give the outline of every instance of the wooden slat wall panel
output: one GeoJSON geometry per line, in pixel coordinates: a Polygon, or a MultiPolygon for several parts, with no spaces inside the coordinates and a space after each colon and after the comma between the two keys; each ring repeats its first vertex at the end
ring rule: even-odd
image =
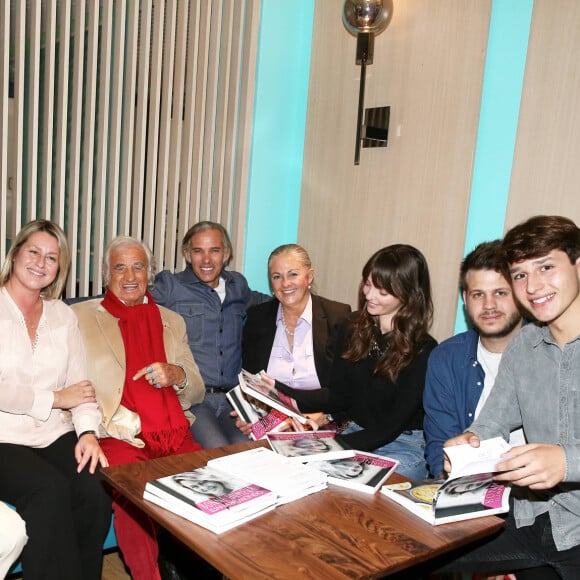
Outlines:
{"type": "Polygon", "coordinates": [[[67,138],[68,98],[70,51],[71,42],[70,35],[71,7],[70,0],[60,0],[60,12],[58,16],[58,24],[60,31],[58,58],[59,62],[58,79],[58,89],[55,96],[57,111],[55,133],[56,133],[55,164],[54,210],[54,219],[60,224],[64,224],[65,220],[66,188],[67,138]]]}
{"type": "Polygon", "coordinates": [[[97,104],[97,93],[98,29],[99,3],[89,0],[87,4],[87,41],[85,47],[85,59],[86,73],[84,82],[85,92],[83,119],[83,132],[81,184],[83,194],[81,205],[81,221],[79,234],[80,242],[79,280],[79,294],[84,295],[90,294],[89,286],[90,260],[90,249],[92,230],[93,211],[95,155],[95,135],[97,104]]]}
{"type": "MultiPolygon", "coordinates": [[[[7,1],[0,3],[0,101],[8,102],[8,71],[9,61],[8,57],[10,48],[10,5],[7,1]]],[[[0,255],[4,255],[6,251],[7,216],[8,194],[8,147],[0,147],[0,255]]],[[[2,107],[0,110],[0,142],[6,143],[8,139],[8,107],[2,107]]],[[[10,198],[12,201],[12,193],[10,193],[10,198]]]]}
{"type": "Polygon", "coordinates": [[[43,68],[44,74],[44,87],[42,137],[42,183],[41,181],[43,215],[49,218],[51,214],[52,189],[53,145],[54,119],[55,114],[54,101],[55,90],[56,34],[57,0],[49,0],[45,6],[46,11],[44,40],[45,64],[43,68]]]}
{"type": "Polygon", "coordinates": [[[213,0],[207,3],[184,0],[73,0],[0,2],[0,145],[0,179],[10,182],[14,198],[10,206],[5,187],[0,194],[0,258],[4,257],[14,234],[27,221],[41,216],[56,220],[66,231],[73,253],[67,296],[94,294],[101,291],[101,263],[104,246],[113,237],[123,233],[144,239],[154,250],[159,268],[180,269],[184,264],[180,248],[182,236],[193,223],[201,219],[220,221],[238,237],[243,230],[247,181],[260,0],[213,0]],[[6,152],[9,144],[17,153],[12,162],[6,152]]]}
{"type": "Polygon", "coordinates": [[[30,32],[29,53],[28,90],[30,107],[26,119],[28,124],[27,135],[27,152],[30,162],[28,166],[27,193],[26,198],[27,206],[26,210],[27,220],[31,219],[37,215],[37,198],[38,152],[39,140],[38,136],[39,118],[40,71],[41,14],[41,2],[32,2],[27,17],[27,27],[30,32]]]}
{"type": "Polygon", "coordinates": [[[165,255],[165,263],[175,264],[179,241],[177,220],[180,198],[180,169],[182,156],[183,128],[184,121],[183,115],[187,48],[187,34],[189,22],[189,3],[181,1],[177,7],[177,22],[175,46],[175,67],[173,81],[173,99],[171,105],[171,134],[170,139],[169,162],[167,204],[167,222],[166,227],[167,233],[165,247],[163,252],[156,252],[157,256],[165,255]]]}
{"type": "MultiPolygon", "coordinates": [[[[121,154],[123,111],[123,67],[125,55],[125,45],[127,18],[127,2],[115,2],[114,10],[113,50],[117,57],[113,61],[111,87],[111,111],[109,133],[110,137],[108,153],[109,157],[107,183],[107,190],[111,192],[117,192],[120,184],[121,166],[122,159],[121,154]]],[[[116,231],[116,225],[119,218],[119,195],[110,195],[107,199],[108,203],[105,227],[107,240],[111,238],[116,231]]],[[[127,49],[127,55],[130,63],[128,67],[131,71],[128,75],[134,84],[132,55],[131,51],[127,49]]],[[[133,109],[126,116],[133,120],[133,109]]],[[[120,230],[128,231],[127,227],[120,230]]],[[[129,146],[131,152],[133,147],[129,146]]]]}
{"type": "Polygon", "coordinates": [[[165,8],[165,2],[161,0],[153,0],[153,23],[151,41],[151,60],[149,64],[149,88],[147,135],[146,170],[144,213],[144,224],[143,235],[145,239],[153,239],[155,202],[157,191],[157,175],[162,169],[157,164],[159,149],[162,67],[163,60],[163,43],[165,8]]]}
{"type": "MultiPolygon", "coordinates": [[[[75,282],[77,278],[79,256],[76,250],[78,242],[79,218],[81,191],[80,169],[81,165],[82,100],[82,91],[74,88],[84,86],[84,56],[85,34],[74,33],[74,40],[73,54],[72,105],[70,121],[70,165],[69,172],[68,226],[66,231],[72,252],[71,266],[67,288],[67,295],[75,295],[75,282]]],[[[84,27],[86,9],[84,0],[76,0],[74,14],[75,32],[84,27]]]]}
{"type": "MultiPolygon", "coordinates": [[[[167,221],[166,217],[170,138],[172,127],[172,111],[174,68],[175,60],[176,14],[177,6],[175,0],[168,0],[165,15],[164,30],[162,40],[162,76],[160,85],[161,91],[159,133],[159,149],[157,165],[155,208],[153,227],[165,230],[167,221]]],[[[154,253],[162,257],[164,251],[165,241],[164,237],[157,236],[155,240],[154,253]]]]}
{"type": "MultiPolygon", "coordinates": [[[[8,184],[8,149],[7,145],[8,139],[8,107],[0,107],[0,114],[0,222],[0,238],[7,236],[7,224],[8,184]]],[[[8,102],[9,90],[8,79],[10,43],[10,33],[9,24],[10,22],[9,3],[4,1],[0,3],[0,102],[8,102]]],[[[0,263],[4,262],[5,254],[5,248],[0,245],[0,263]]]]}
{"type": "Polygon", "coordinates": [[[96,163],[94,197],[94,213],[92,221],[93,258],[91,266],[92,275],[91,294],[99,294],[101,285],[101,263],[105,242],[105,227],[107,192],[106,187],[109,164],[115,160],[110,158],[108,144],[110,106],[111,78],[111,60],[113,36],[113,0],[102,0],[101,11],[100,56],[100,81],[97,88],[98,94],[98,120],[96,142],[96,163]]]}
{"type": "Polygon", "coordinates": [[[578,97],[580,90],[580,37],[578,33],[580,25],[580,3],[574,0],[535,0],[532,21],[518,129],[506,219],[506,229],[536,214],[548,214],[563,215],[580,224],[580,196],[577,191],[580,180],[580,109],[578,105],[578,97]]]}
{"type": "MultiPolygon", "coordinates": [[[[138,39],[139,23],[139,0],[128,0],[126,19],[127,35],[125,47],[126,51],[124,77],[122,92],[123,103],[122,108],[124,112],[122,123],[123,130],[120,142],[123,146],[121,154],[121,180],[119,190],[119,211],[118,226],[120,232],[130,232],[132,200],[135,196],[136,186],[133,182],[133,157],[136,138],[138,134],[135,130],[136,101],[135,97],[137,84],[137,63],[139,51],[138,39]]],[[[117,222],[115,214],[110,214],[110,230],[108,234],[110,240],[113,236],[117,222]]],[[[108,211],[113,212],[115,208],[110,205],[108,211]]],[[[117,65],[121,68],[121,62],[117,65]]]]}
{"type": "MultiPolygon", "coordinates": [[[[26,6],[25,2],[18,2],[15,7],[14,28],[14,34],[10,36],[14,38],[14,103],[13,134],[8,137],[10,143],[14,145],[16,153],[14,161],[14,168],[13,175],[8,174],[12,182],[12,205],[11,232],[15,232],[20,229],[21,224],[26,221],[23,211],[23,203],[22,199],[24,187],[23,178],[23,155],[17,154],[24,149],[24,110],[25,60],[26,6]]],[[[1,109],[5,108],[3,103],[1,109]]]]}
{"type": "MultiPolygon", "coordinates": [[[[250,0],[246,2],[245,13],[246,24],[243,28],[243,58],[239,65],[244,73],[241,78],[239,102],[240,106],[238,126],[244,127],[252,117],[252,113],[254,100],[255,70],[251,65],[257,59],[257,44],[251,40],[258,35],[259,19],[259,6],[250,0]]],[[[233,214],[238,219],[233,219],[230,233],[234,248],[240,249],[244,247],[246,215],[246,188],[241,186],[248,182],[249,164],[245,163],[251,147],[250,132],[246,132],[238,141],[235,149],[234,162],[237,174],[233,189],[233,214]]],[[[237,261],[236,254],[233,261],[237,261]]]]}

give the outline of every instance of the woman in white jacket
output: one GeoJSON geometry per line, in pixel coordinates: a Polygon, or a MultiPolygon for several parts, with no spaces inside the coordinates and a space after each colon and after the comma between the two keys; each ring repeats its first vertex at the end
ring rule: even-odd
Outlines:
{"type": "Polygon", "coordinates": [[[101,580],[102,546],[110,524],[111,500],[99,477],[98,465],[106,466],[107,462],[96,435],[101,418],[92,384],[87,379],[86,357],[76,317],[71,308],[58,299],[64,287],[70,261],[70,254],[66,238],[60,227],[48,220],[36,220],[24,226],[14,241],[0,272],[0,466],[0,498],[14,506],[25,521],[29,539],[22,553],[23,575],[29,580],[84,579],[101,580]]]}

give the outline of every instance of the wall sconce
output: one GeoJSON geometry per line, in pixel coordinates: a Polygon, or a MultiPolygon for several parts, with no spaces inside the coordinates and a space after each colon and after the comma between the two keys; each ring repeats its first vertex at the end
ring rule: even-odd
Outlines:
{"type": "MultiPolygon", "coordinates": [[[[373,63],[374,36],[386,29],[391,20],[393,12],[393,0],[345,0],[343,7],[342,16],[344,25],[350,33],[357,36],[356,64],[361,66],[356,139],[354,165],[360,165],[360,151],[362,140],[364,98],[366,74],[366,66],[373,63]]],[[[378,130],[385,144],[388,127],[388,112],[386,115],[387,123],[386,127],[373,127],[375,136],[378,130]]],[[[365,140],[373,139],[370,135],[365,135],[365,140]]]]}

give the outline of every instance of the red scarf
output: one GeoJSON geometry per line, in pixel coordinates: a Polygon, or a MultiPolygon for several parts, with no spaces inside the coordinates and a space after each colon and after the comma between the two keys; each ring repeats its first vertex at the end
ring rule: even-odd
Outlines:
{"type": "Polygon", "coordinates": [[[175,391],[172,387],[158,389],[149,384],[144,376],[134,382],[133,376],[140,370],[154,362],[167,362],[163,338],[163,326],[160,312],[151,295],[147,292],[148,303],[132,306],[126,305],[107,289],[102,305],[112,315],[117,318],[125,349],[126,367],[123,395],[121,403],[130,410],[137,412],[141,420],[141,432],[140,436],[153,456],[162,456],[173,453],[178,450],[189,433],[189,423],[185,416],[175,391]]]}

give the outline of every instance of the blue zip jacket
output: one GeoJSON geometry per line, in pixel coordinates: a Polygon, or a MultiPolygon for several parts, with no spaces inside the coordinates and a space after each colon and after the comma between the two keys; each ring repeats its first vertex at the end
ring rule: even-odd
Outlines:
{"type": "Polygon", "coordinates": [[[478,333],[472,329],[447,339],[434,349],[429,358],[423,400],[425,413],[424,424],[424,432],[426,443],[425,455],[430,473],[436,478],[443,472],[443,445],[445,441],[465,431],[473,422],[476,408],[483,390],[485,375],[484,371],[477,359],[478,333]]]}

